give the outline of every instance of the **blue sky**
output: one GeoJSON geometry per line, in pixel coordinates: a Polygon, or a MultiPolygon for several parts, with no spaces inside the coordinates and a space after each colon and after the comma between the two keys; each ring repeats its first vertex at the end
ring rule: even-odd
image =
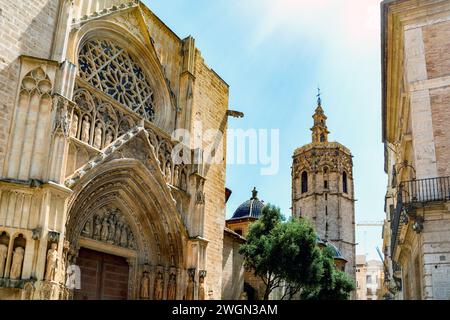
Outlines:
{"type": "MultiPolygon", "coordinates": [[[[252,187],[257,186],[261,200],[279,205],[286,216],[290,216],[291,198],[291,184],[290,171],[292,154],[295,148],[310,142],[311,117],[315,109],[317,86],[321,86],[323,106],[328,118],[328,127],[331,132],[330,140],[338,141],[350,148],[354,156],[354,168],[356,204],[356,221],[382,220],[386,179],[383,169],[383,146],[381,142],[380,13],[379,6],[380,0],[155,0],[143,1],[176,33],[182,38],[192,34],[205,60],[230,86],[230,109],[242,111],[246,116],[242,119],[230,119],[229,128],[280,129],[280,169],[278,174],[271,176],[261,176],[259,165],[229,165],[227,169],[227,185],[233,192],[227,206],[227,218],[231,215],[240,203],[250,198],[252,187]]],[[[377,258],[375,247],[381,245],[381,227],[357,228],[357,253],[368,253],[369,258],[377,258]]]]}

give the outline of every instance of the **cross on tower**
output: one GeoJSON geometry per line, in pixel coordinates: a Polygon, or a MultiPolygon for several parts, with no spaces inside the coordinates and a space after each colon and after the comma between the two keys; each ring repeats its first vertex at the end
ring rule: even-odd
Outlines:
{"type": "Polygon", "coordinates": [[[321,91],[319,86],[318,89],[317,100],[318,106],[321,106],[321,91]]]}

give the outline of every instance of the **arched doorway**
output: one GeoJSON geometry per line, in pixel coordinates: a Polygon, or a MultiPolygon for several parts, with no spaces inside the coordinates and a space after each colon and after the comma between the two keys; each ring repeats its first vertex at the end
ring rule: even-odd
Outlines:
{"type": "MultiPolygon", "coordinates": [[[[139,160],[127,158],[109,160],[88,171],[74,186],[74,194],[70,200],[66,239],[70,242],[72,261],[81,268],[81,289],[74,294],[74,299],[174,299],[183,297],[184,279],[182,270],[186,272],[184,254],[187,241],[186,231],[178,213],[173,199],[161,173],[156,170],[152,172],[139,160]]],[[[126,150],[122,149],[121,154],[127,154],[126,150]]]]}

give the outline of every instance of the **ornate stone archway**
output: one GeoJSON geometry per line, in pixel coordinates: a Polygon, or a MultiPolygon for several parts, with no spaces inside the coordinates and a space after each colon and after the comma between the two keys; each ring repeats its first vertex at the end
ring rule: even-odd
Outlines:
{"type": "Polygon", "coordinates": [[[186,255],[187,233],[177,209],[169,188],[166,183],[144,128],[134,128],[110,148],[76,172],[65,182],[75,192],[69,201],[66,229],[66,238],[71,247],[69,259],[77,257],[78,251],[81,247],[126,258],[130,267],[128,295],[129,299],[149,298],[166,299],[181,299],[184,295],[186,267],[186,255]]]}

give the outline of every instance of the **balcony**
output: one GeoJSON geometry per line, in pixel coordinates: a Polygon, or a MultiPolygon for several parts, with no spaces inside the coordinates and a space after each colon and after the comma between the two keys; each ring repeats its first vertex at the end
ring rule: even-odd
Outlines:
{"type": "MultiPolygon", "coordinates": [[[[411,214],[416,207],[428,204],[450,201],[450,177],[439,177],[437,178],[424,179],[407,181],[401,183],[398,189],[397,198],[397,203],[391,222],[391,256],[394,256],[395,251],[399,235],[399,228],[402,223],[407,224],[409,216],[416,217],[411,214]]],[[[420,225],[416,225],[417,230],[421,230],[420,225]]]]}

